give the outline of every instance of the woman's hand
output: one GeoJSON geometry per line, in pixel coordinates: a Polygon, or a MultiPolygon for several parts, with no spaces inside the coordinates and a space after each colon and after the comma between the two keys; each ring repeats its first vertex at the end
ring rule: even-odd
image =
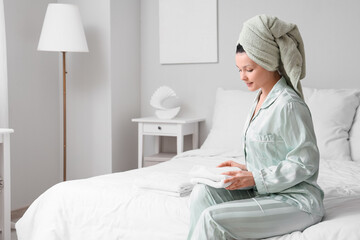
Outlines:
{"type": "Polygon", "coordinates": [[[255,183],[254,178],[252,172],[247,171],[243,171],[239,170],[241,171],[233,171],[221,173],[224,175],[232,176],[229,178],[224,180],[224,183],[228,183],[231,182],[233,183],[226,188],[228,190],[234,190],[246,187],[250,187],[255,186],[255,183]]]}
{"type": "Polygon", "coordinates": [[[245,165],[237,163],[231,160],[227,160],[229,161],[226,161],[217,166],[218,167],[237,167],[244,171],[247,171],[247,169],[245,165]]]}

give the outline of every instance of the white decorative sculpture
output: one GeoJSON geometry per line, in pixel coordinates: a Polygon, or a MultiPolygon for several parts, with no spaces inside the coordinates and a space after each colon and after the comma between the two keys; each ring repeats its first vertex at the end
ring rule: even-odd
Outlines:
{"type": "Polygon", "coordinates": [[[166,86],[161,86],[154,92],[150,100],[150,105],[156,109],[155,114],[159,119],[171,119],[175,117],[179,112],[181,107],[180,108],[181,103],[179,98],[177,97],[175,92],[170,88],[166,86]]]}

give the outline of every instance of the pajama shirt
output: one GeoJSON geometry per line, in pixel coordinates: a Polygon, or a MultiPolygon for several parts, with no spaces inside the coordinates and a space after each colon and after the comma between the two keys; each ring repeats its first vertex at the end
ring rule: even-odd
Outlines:
{"type": "Polygon", "coordinates": [[[217,239],[235,239],[264,238],[288,233],[297,230],[301,230],[320,221],[324,215],[323,198],[323,192],[317,183],[319,164],[319,154],[310,111],[305,103],[288,84],[283,76],[272,88],[258,112],[253,116],[261,91],[261,89],[255,99],[244,128],[244,152],[247,170],[253,173],[255,184],[254,188],[250,190],[236,190],[216,189],[202,185],[197,185],[193,191],[190,198],[191,224],[188,239],[204,240],[217,239]]]}

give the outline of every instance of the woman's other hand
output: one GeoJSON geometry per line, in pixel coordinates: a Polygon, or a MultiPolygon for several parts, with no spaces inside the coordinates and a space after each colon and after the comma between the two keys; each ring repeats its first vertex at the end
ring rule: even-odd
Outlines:
{"type": "Polygon", "coordinates": [[[224,180],[224,183],[228,183],[230,182],[233,183],[226,188],[228,190],[234,190],[247,187],[251,187],[255,186],[255,183],[254,178],[252,172],[247,171],[243,171],[239,170],[241,171],[235,171],[225,172],[221,174],[226,175],[231,176],[231,177],[224,180]]]}
{"type": "Polygon", "coordinates": [[[237,163],[231,160],[227,160],[229,161],[226,161],[217,166],[218,167],[237,167],[244,171],[247,171],[247,169],[245,165],[237,163]]]}

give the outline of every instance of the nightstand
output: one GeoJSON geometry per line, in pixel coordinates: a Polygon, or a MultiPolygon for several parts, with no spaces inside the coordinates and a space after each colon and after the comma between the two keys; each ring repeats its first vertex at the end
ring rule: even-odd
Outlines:
{"type": "Polygon", "coordinates": [[[167,120],[163,119],[159,119],[155,117],[147,117],[143,118],[139,118],[133,119],[131,120],[138,123],[138,168],[143,168],[143,160],[146,166],[153,165],[152,163],[156,163],[168,160],[174,156],[183,152],[184,146],[184,136],[192,134],[192,145],[193,149],[197,149],[199,140],[199,123],[205,120],[205,118],[176,118],[167,120]],[[165,153],[160,152],[160,136],[172,136],[177,138],[177,152],[173,154],[165,153]],[[150,156],[144,158],[144,148],[143,143],[145,135],[155,136],[155,155],[150,156]]]}

